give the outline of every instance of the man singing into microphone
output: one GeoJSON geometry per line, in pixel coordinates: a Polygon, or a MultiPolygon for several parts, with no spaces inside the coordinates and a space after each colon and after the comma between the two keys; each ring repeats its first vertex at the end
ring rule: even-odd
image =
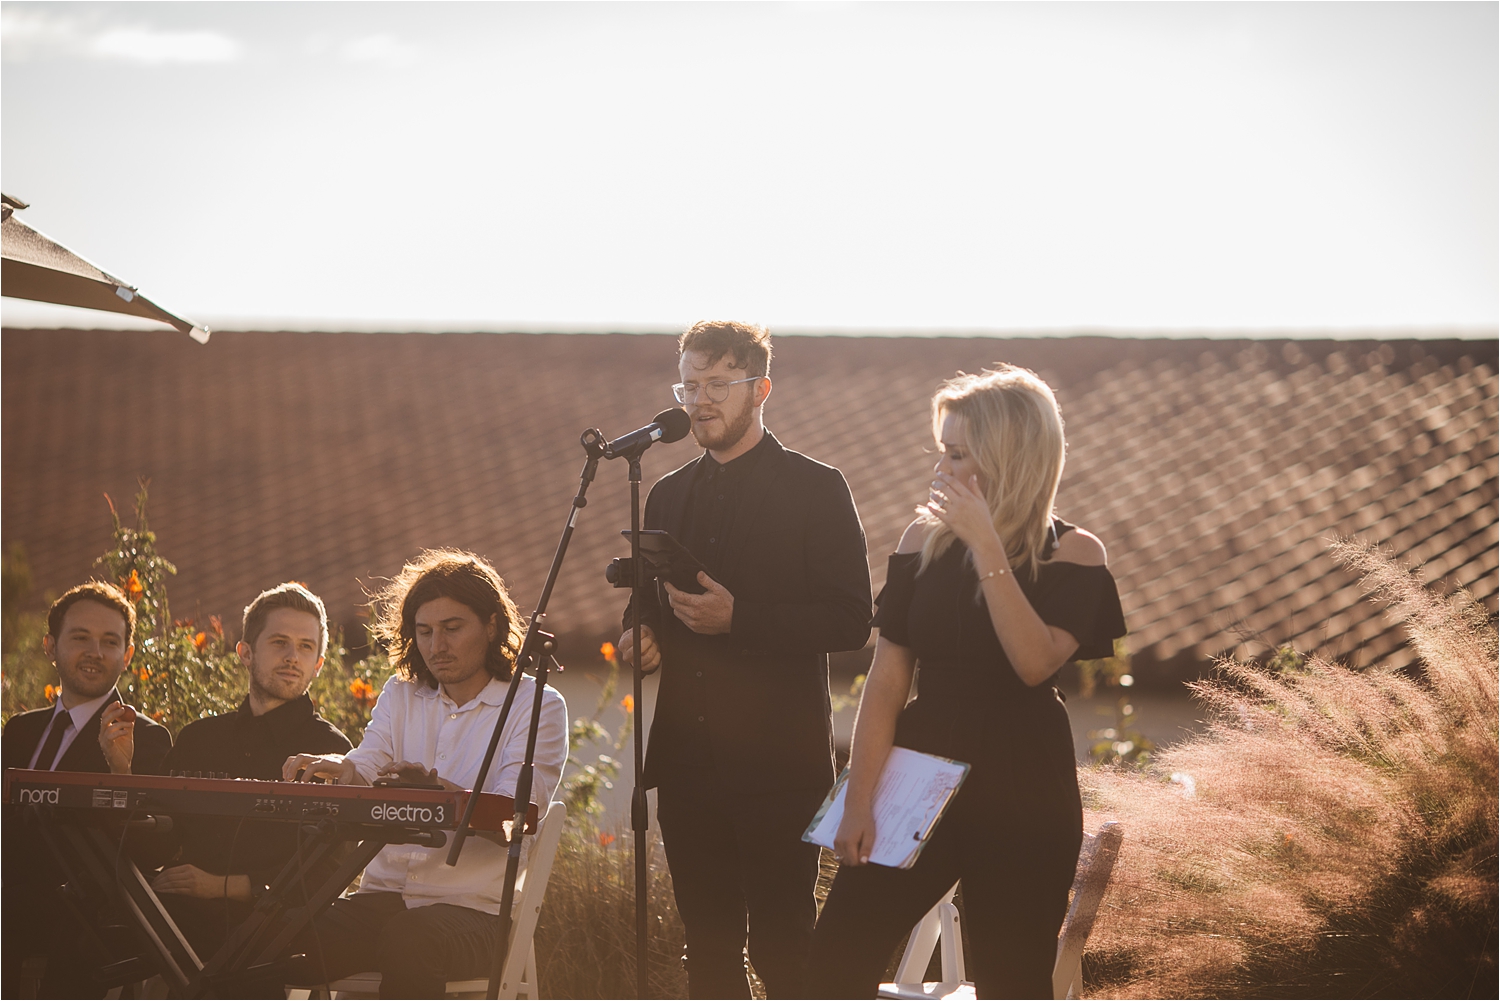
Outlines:
{"type": "MultiPolygon", "coordinates": [[[[676,396],[692,417],[692,432],[706,453],[657,482],[647,499],[643,527],[671,532],[708,568],[695,595],[661,582],[642,603],[642,665],[663,670],[645,769],[645,785],[658,789],[658,818],[686,935],[691,998],[750,998],[744,962],[747,927],[750,960],[771,997],[802,997],[809,940],[814,926],[818,849],[800,838],[834,778],[826,654],[862,648],[869,635],[871,593],[864,534],[848,487],[840,471],[783,447],[763,425],[762,410],[771,390],[769,333],[765,328],[734,322],[704,320],[682,334],[676,396]]],[[[632,651],[631,612],[627,607],[620,649],[628,660],[632,651]]]]}

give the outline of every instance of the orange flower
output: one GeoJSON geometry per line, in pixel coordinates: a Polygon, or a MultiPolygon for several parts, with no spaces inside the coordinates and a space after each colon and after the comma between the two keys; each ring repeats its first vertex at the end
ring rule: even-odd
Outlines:
{"type": "Polygon", "coordinates": [[[142,683],[151,680],[152,674],[150,670],[144,666],[135,671],[138,678],[142,683]]]}
{"type": "Polygon", "coordinates": [[[160,723],[165,717],[165,711],[159,710],[154,712],[150,713],[151,718],[160,723]]]}
{"type": "Polygon", "coordinates": [[[44,687],[44,696],[48,702],[54,702],[60,690],[55,686],[49,684],[44,687]]]}
{"type": "Polygon", "coordinates": [[[634,710],[634,701],[633,694],[628,694],[621,700],[620,704],[625,713],[628,715],[632,714],[634,710]]]}
{"type": "Polygon", "coordinates": [[[599,833],[599,842],[601,846],[606,848],[616,840],[616,835],[605,833],[599,833]]]}
{"type": "Polygon", "coordinates": [[[127,595],[134,601],[138,601],[145,591],[136,570],[132,569],[126,584],[127,595]]]}
{"type": "Polygon", "coordinates": [[[600,648],[600,652],[606,661],[613,662],[616,658],[616,648],[611,642],[605,641],[600,648]]]}
{"type": "Polygon", "coordinates": [[[222,639],[224,636],[222,621],[217,615],[210,616],[210,626],[216,637],[222,639]]]}
{"type": "Polygon", "coordinates": [[[349,689],[352,696],[358,701],[362,703],[367,703],[373,700],[374,696],[374,690],[367,680],[356,678],[350,684],[349,689]]]}
{"type": "Polygon", "coordinates": [[[207,634],[200,630],[195,636],[193,641],[196,649],[201,651],[206,647],[208,640],[207,634]]]}

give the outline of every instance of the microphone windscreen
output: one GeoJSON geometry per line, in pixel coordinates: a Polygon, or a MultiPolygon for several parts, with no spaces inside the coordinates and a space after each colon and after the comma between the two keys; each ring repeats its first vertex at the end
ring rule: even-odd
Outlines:
{"type": "Polygon", "coordinates": [[[691,419],[684,409],[672,408],[657,414],[653,422],[662,428],[661,442],[670,443],[680,440],[687,435],[691,427],[691,419]]]}

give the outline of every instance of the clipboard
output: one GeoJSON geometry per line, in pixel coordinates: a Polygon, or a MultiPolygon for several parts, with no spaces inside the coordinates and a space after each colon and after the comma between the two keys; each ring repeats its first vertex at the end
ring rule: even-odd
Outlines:
{"type": "MultiPolygon", "coordinates": [[[[870,856],[870,863],[908,870],[916,861],[970,770],[970,764],[897,746],[892,748],[875,791],[874,806],[876,841],[870,856]]],[[[846,767],[816,813],[801,840],[831,849],[844,813],[844,802],[849,771],[846,767]]]]}

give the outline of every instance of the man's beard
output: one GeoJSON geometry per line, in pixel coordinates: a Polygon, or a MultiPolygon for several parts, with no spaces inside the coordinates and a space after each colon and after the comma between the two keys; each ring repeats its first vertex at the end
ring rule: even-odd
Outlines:
{"type": "Polygon", "coordinates": [[[754,415],[753,409],[748,400],[741,411],[732,417],[721,411],[718,434],[704,433],[697,421],[692,424],[693,435],[700,446],[709,450],[727,450],[738,444],[750,430],[754,415]]]}

